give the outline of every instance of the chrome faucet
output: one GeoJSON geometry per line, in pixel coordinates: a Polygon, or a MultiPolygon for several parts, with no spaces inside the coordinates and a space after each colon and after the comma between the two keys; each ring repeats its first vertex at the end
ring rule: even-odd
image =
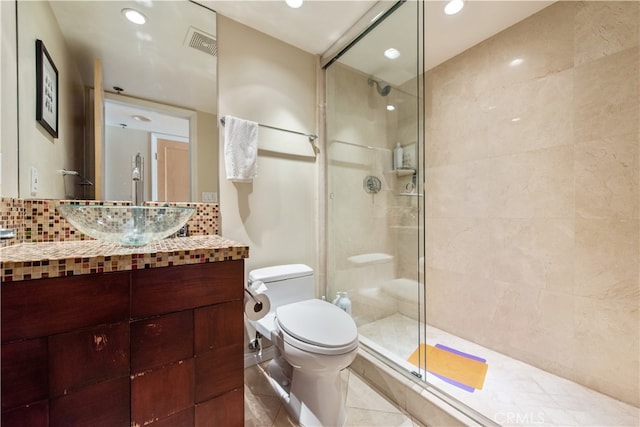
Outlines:
{"type": "Polygon", "coordinates": [[[144,210],[140,207],[144,200],[144,185],[143,181],[144,173],[144,163],[143,158],[139,152],[132,158],[132,178],[133,220],[134,230],[139,230],[144,229],[145,218],[144,217],[144,210]]]}
{"type": "Polygon", "coordinates": [[[144,188],[143,184],[144,168],[144,162],[143,158],[139,152],[134,157],[132,163],[132,198],[134,206],[140,206],[144,199],[144,188]]]}

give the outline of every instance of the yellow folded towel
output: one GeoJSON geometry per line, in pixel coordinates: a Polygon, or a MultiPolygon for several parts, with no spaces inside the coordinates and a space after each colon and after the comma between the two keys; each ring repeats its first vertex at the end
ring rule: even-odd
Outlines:
{"type": "Polygon", "coordinates": [[[423,369],[477,389],[482,389],[489,364],[466,357],[426,344],[421,344],[408,359],[409,362],[423,369]]]}

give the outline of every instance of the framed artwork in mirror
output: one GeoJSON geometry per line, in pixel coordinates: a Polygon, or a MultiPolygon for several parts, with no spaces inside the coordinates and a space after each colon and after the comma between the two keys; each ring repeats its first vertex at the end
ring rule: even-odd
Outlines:
{"type": "Polygon", "coordinates": [[[36,40],[36,119],[53,138],[58,138],[58,71],[46,48],[41,40],[36,40]]]}

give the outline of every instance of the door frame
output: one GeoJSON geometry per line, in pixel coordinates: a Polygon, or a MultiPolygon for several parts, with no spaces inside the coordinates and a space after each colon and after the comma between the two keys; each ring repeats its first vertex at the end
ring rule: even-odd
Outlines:
{"type": "MultiPolygon", "coordinates": [[[[153,132],[151,134],[151,169],[152,191],[152,201],[158,201],[158,184],[157,180],[158,168],[157,164],[158,160],[157,143],[158,139],[165,139],[180,142],[186,142],[189,146],[189,155],[190,163],[189,168],[191,172],[191,155],[192,149],[190,139],[183,137],[153,132]]],[[[191,201],[194,201],[193,197],[192,180],[192,176],[190,171],[190,191],[191,201]]]]}
{"type": "MultiPolygon", "coordinates": [[[[193,203],[198,200],[197,193],[198,162],[197,151],[197,111],[168,105],[137,98],[108,92],[105,92],[105,101],[138,107],[148,110],[155,111],[168,115],[172,115],[189,121],[189,177],[190,199],[193,203]]],[[[176,137],[166,135],[171,138],[178,138],[176,137]]],[[[156,157],[152,153],[152,158],[156,157]]]]}

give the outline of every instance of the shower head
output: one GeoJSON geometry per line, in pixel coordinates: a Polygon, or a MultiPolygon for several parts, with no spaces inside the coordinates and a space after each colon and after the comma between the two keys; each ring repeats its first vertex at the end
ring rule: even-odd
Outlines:
{"type": "Polygon", "coordinates": [[[369,78],[368,80],[368,84],[371,86],[375,85],[378,92],[382,97],[387,96],[390,92],[392,87],[384,82],[379,81],[369,78]]]}

